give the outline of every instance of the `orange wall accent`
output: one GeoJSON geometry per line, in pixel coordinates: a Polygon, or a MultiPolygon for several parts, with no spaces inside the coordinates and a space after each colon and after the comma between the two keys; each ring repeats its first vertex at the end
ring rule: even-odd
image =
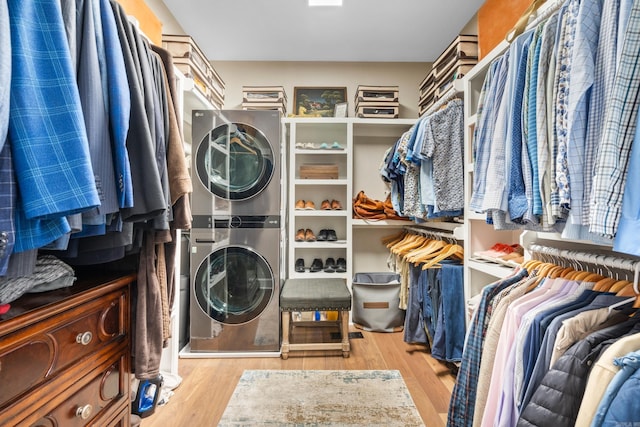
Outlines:
{"type": "Polygon", "coordinates": [[[144,0],[117,0],[123,7],[127,14],[135,17],[139,21],[140,29],[151,41],[154,44],[158,46],[162,46],[162,24],[160,21],[147,5],[144,0]]]}
{"type": "Polygon", "coordinates": [[[507,33],[515,24],[526,9],[531,4],[531,0],[486,0],[479,10],[477,15],[478,19],[478,31],[479,57],[481,58],[485,56],[504,39],[507,33]]]}

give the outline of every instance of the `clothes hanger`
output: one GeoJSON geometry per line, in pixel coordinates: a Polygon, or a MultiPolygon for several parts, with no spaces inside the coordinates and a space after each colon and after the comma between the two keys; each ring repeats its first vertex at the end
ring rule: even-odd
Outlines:
{"type": "Polygon", "coordinates": [[[396,242],[400,240],[404,237],[407,232],[405,231],[400,231],[400,232],[390,236],[382,237],[381,239],[381,243],[388,247],[389,243],[396,242]]]}
{"type": "MultiPolygon", "coordinates": [[[[257,155],[257,152],[253,149],[245,144],[238,136],[232,136],[234,137],[230,138],[230,143],[238,145],[244,149],[248,152],[254,155],[257,155]]],[[[236,153],[234,154],[238,154],[240,153],[236,153]]]]}
{"type": "Polygon", "coordinates": [[[456,244],[451,244],[449,248],[445,246],[439,255],[429,261],[422,266],[422,270],[425,270],[431,267],[440,261],[445,259],[451,256],[455,253],[458,252],[462,254],[464,253],[463,249],[460,245],[456,244]]]}

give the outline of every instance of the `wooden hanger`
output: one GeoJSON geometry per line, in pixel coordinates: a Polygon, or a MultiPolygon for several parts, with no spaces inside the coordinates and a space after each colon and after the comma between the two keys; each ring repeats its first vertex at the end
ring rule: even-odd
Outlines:
{"type": "Polygon", "coordinates": [[[616,278],[606,277],[605,278],[596,282],[593,288],[593,290],[601,292],[607,292],[611,285],[612,285],[618,280],[614,279],[616,278]]]}
{"type": "Polygon", "coordinates": [[[463,249],[460,245],[456,244],[450,244],[448,249],[446,245],[439,254],[435,257],[430,260],[422,266],[422,271],[432,267],[440,261],[450,257],[455,253],[460,252],[458,253],[463,254],[463,249]]]}
{"type": "Polygon", "coordinates": [[[382,237],[381,239],[381,243],[387,247],[391,246],[390,245],[399,241],[408,233],[404,230],[400,232],[390,236],[382,237]]]}

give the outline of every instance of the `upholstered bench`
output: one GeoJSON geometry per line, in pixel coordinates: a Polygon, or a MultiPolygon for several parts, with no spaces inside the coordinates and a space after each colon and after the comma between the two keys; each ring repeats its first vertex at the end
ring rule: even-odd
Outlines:
{"type": "MultiPolygon", "coordinates": [[[[344,279],[321,278],[317,279],[289,279],[285,281],[280,296],[280,307],[282,318],[282,337],[281,358],[287,359],[290,351],[319,350],[342,350],[343,357],[349,357],[350,347],[348,330],[349,314],[351,307],[351,296],[344,279]],[[292,324],[291,316],[293,312],[311,312],[313,311],[338,311],[338,317],[336,322],[339,326],[341,335],[341,342],[289,343],[292,324]]],[[[321,321],[317,322],[294,322],[303,326],[311,326],[325,324],[332,321],[321,321]]]]}

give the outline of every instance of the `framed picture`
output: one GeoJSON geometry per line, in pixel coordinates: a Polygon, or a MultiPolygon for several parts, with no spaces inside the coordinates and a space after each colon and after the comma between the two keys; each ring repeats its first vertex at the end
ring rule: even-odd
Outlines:
{"type": "Polygon", "coordinates": [[[334,115],[334,117],[347,117],[347,111],[348,103],[346,102],[343,102],[335,104],[334,115]]]}
{"type": "Polygon", "coordinates": [[[346,87],[294,87],[294,96],[293,100],[294,110],[294,114],[299,117],[334,117],[336,104],[346,103],[346,87]]]}

